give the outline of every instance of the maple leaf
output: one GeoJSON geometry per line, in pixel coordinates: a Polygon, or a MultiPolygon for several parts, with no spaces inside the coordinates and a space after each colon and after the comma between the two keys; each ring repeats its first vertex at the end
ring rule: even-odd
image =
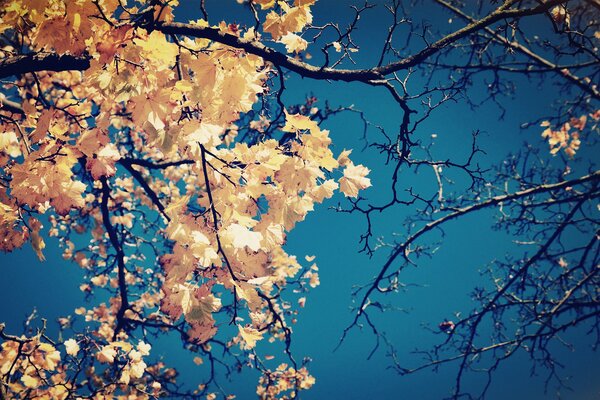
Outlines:
{"type": "Polygon", "coordinates": [[[66,215],[72,208],[82,208],[85,203],[82,194],[86,191],[86,186],[83,182],[77,181],[67,181],[61,183],[58,192],[50,201],[51,205],[55,208],[56,212],[61,215],[66,215]]]}
{"type": "Polygon", "coordinates": [[[277,0],[251,0],[251,2],[255,4],[259,4],[263,10],[271,8],[275,5],[276,1],[277,0]]]}
{"type": "Polygon", "coordinates": [[[124,42],[129,39],[129,34],[132,30],[132,25],[123,25],[113,29],[109,32],[108,37],[103,37],[102,40],[96,43],[96,49],[100,55],[99,59],[99,63],[104,64],[111,61],[124,42]]]}
{"type": "Polygon", "coordinates": [[[146,356],[150,355],[151,345],[146,343],[142,341],[140,341],[137,346],[137,350],[139,351],[141,355],[146,356]]]}
{"type": "Polygon", "coordinates": [[[349,157],[352,152],[352,150],[348,150],[344,149],[340,154],[337,159],[339,165],[341,166],[345,166],[350,163],[351,163],[351,161],[349,157]]]}
{"type": "Polygon", "coordinates": [[[48,343],[39,343],[38,350],[44,352],[43,363],[46,369],[50,370],[54,370],[61,361],[60,352],[56,350],[54,346],[48,343]]]}
{"type": "Polygon", "coordinates": [[[338,189],[339,185],[333,179],[329,179],[322,183],[322,184],[315,187],[310,191],[310,195],[314,200],[314,201],[319,203],[323,201],[324,199],[333,197],[334,191],[338,189]]]}
{"type": "Polygon", "coordinates": [[[137,378],[141,378],[143,375],[147,366],[147,365],[144,361],[140,360],[136,360],[136,361],[131,363],[129,369],[132,377],[137,378]]]}
{"type": "Polygon", "coordinates": [[[29,388],[36,388],[38,387],[40,382],[38,378],[30,376],[31,375],[22,375],[21,380],[26,387],[29,388]]]}
{"type": "Polygon", "coordinates": [[[283,12],[281,15],[273,11],[268,14],[263,25],[263,30],[271,34],[274,40],[279,40],[284,35],[291,32],[293,33],[301,31],[306,25],[312,23],[312,15],[310,11],[309,5],[304,5],[291,7],[285,3],[281,2],[280,5],[283,12]]]}
{"type": "Polygon", "coordinates": [[[340,190],[347,197],[352,197],[357,198],[359,191],[371,186],[371,182],[369,178],[366,177],[370,171],[369,169],[361,165],[356,165],[349,163],[344,170],[344,176],[339,180],[340,190]]]}
{"type": "Polygon", "coordinates": [[[125,385],[128,385],[130,382],[131,377],[130,372],[130,370],[126,368],[124,368],[121,373],[121,375],[119,379],[119,383],[121,383],[125,385]]]}
{"type": "Polygon", "coordinates": [[[223,142],[220,137],[224,129],[220,126],[207,123],[198,123],[200,124],[189,123],[183,128],[182,133],[185,133],[185,140],[192,143],[192,145],[197,145],[197,143],[205,145],[210,148],[215,147],[223,142]]]}
{"type": "MultiPolygon", "coordinates": [[[[267,248],[274,248],[280,246],[285,243],[285,234],[283,225],[274,223],[270,223],[265,229],[260,229],[264,237],[264,243],[267,248]]],[[[255,229],[259,229],[258,224],[255,229]]]]}
{"type": "Polygon", "coordinates": [[[262,305],[262,301],[255,288],[250,284],[251,279],[248,283],[241,281],[240,282],[232,281],[236,288],[236,292],[238,297],[246,301],[248,306],[251,310],[255,311],[260,309],[262,305]]]}
{"type": "Polygon", "coordinates": [[[250,284],[260,286],[271,280],[271,277],[269,276],[263,276],[265,277],[260,277],[249,279],[247,282],[250,284]]]}
{"type": "Polygon", "coordinates": [[[134,43],[141,48],[145,57],[153,62],[159,70],[162,68],[167,69],[175,62],[178,51],[178,47],[173,43],[167,41],[165,34],[154,29],[150,34],[145,37],[142,35],[134,40],[134,43]]]}
{"type": "Polygon", "coordinates": [[[250,230],[246,227],[242,225],[233,223],[235,224],[231,224],[224,230],[223,237],[228,241],[236,248],[241,249],[247,246],[247,247],[253,251],[258,251],[261,247],[261,242],[263,235],[259,232],[254,232],[250,230]]]}
{"type": "Polygon", "coordinates": [[[313,120],[306,116],[299,114],[290,114],[284,109],[286,119],[286,123],[281,130],[287,132],[295,132],[303,130],[308,130],[312,132],[320,131],[320,129],[317,122],[313,120]]]}
{"type": "Polygon", "coordinates": [[[284,44],[288,53],[292,53],[293,52],[298,53],[304,51],[308,47],[308,42],[299,36],[295,34],[290,32],[282,36],[278,41],[284,44]]]}
{"type": "Polygon", "coordinates": [[[130,100],[130,104],[133,106],[132,117],[133,121],[140,126],[142,126],[146,123],[153,127],[158,132],[166,127],[167,116],[171,113],[171,107],[170,90],[163,89],[150,93],[145,93],[130,100]]]}
{"type": "Polygon", "coordinates": [[[187,322],[199,322],[203,323],[212,320],[212,313],[218,311],[221,307],[221,300],[213,295],[202,296],[201,298],[195,297],[196,301],[192,302],[187,312],[185,314],[187,322]]]}
{"type": "Polygon", "coordinates": [[[214,337],[218,329],[214,325],[214,321],[208,321],[210,322],[200,323],[196,322],[191,324],[191,329],[187,332],[192,340],[198,343],[203,343],[214,337]]]}
{"type": "Polygon", "coordinates": [[[106,345],[102,347],[102,348],[96,355],[97,359],[102,363],[113,363],[117,353],[113,345],[106,345]]]}
{"type": "Polygon", "coordinates": [[[32,142],[38,142],[45,138],[48,131],[50,127],[51,122],[54,116],[54,112],[51,108],[50,110],[43,110],[38,118],[36,123],[35,128],[30,135],[29,138],[32,142]]]}
{"type": "Polygon", "coordinates": [[[22,154],[21,151],[18,139],[17,138],[16,132],[12,131],[6,132],[0,132],[0,153],[5,153],[9,156],[14,158],[18,157],[22,154]]]}
{"type": "Polygon", "coordinates": [[[76,356],[80,349],[79,345],[76,340],[72,339],[67,339],[64,343],[66,349],[66,353],[72,356],[76,356]]]}
{"type": "Polygon", "coordinates": [[[243,327],[240,325],[238,325],[239,333],[243,340],[241,344],[242,349],[250,350],[255,347],[257,342],[263,339],[263,332],[258,331],[258,330],[251,327],[243,327]]]}
{"type": "Polygon", "coordinates": [[[161,308],[172,317],[176,318],[183,313],[187,322],[198,324],[212,324],[213,320],[212,313],[218,311],[221,307],[221,300],[210,293],[210,289],[206,286],[197,287],[189,284],[176,284],[169,292],[161,308]]]}
{"type": "Polygon", "coordinates": [[[212,245],[210,241],[202,232],[197,231],[193,231],[189,234],[193,241],[189,248],[193,255],[198,259],[198,263],[203,266],[210,266],[214,262],[218,261],[218,254],[212,245]]]}
{"type": "Polygon", "coordinates": [[[93,178],[97,180],[103,177],[113,176],[116,171],[115,163],[121,158],[121,156],[117,148],[113,143],[110,143],[98,150],[98,152],[93,154],[92,158],[88,158],[86,162],[86,167],[91,173],[93,178]]]}
{"type": "Polygon", "coordinates": [[[32,231],[30,235],[32,248],[33,248],[37,256],[40,261],[45,261],[45,257],[42,252],[45,247],[46,247],[45,243],[43,239],[39,233],[39,231],[32,231]]]}

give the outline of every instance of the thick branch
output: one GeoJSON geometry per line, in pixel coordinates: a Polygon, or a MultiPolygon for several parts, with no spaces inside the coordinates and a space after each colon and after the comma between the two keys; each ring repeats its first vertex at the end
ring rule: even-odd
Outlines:
{"type": "Polygon", "coordinates": [[[302,62],[263,45],[259,42],[241,38],[237,36],[223,32],[216,28],[196,26],[182,23],[160,23],[154,28],[166,34],[184,35],[212,40],[235,48],[242,49],[248,53],[258,56],[269,62],[297,73],[304,77],[315,79],[368,82],[374,80],[378,80],[387,75],[414,67],[445,48],[470,34],[487,27],[503,19],[524,17],[543,13],[558,4],[563,3],[567,0],[552,0],[533,8],[521,9],[509,9],[517,0],[507,0],[496,10],[480,20],[475,21],[435,42],[424,49],[413,55],[396,62],[380,67],[353,70],[318,67],[302,62]]]}
{"type": "MultiPolygon", "coordinates": [[[[324,67],[318,67],[295,59],[266,46],[259,42],[243,38],[221,31],[217,28],[196,26],[182,23],[157,23],[154,28],[166,34],[175,35],[185,35],[193,37],[207,39],[230,46],[260,57],[269,62],[308,78],[323,80],[336,80],[349,82],[356,81],[368,83],[379,80],[386,76],[402,70],[407,70],[417,65],[463,38],[477,31],[484,29],[501,20],[509,18],[517,18],[544,13],[554,6],[567,0],[550,0],[536,7],[524,9],[510,9],[517,0],[507,0],[496,10],[480,20],[474,20],[468,25],[454,32],[449,34],[415,54],[393,63],[384,66],[367,69],[339,69],[324,67]]],[[[40,53],[10,57],[0,62],[0,78],[26,72],[31,72],[45,70],[53,71],[74,70],[84,70],[90,67],[90,57],[86,55],[82,56],[62,55],[47,53],[40,53]]]]}
{"type": "Polygon", "coordinates": [[[140,159],[128,158],[124,158],[119,161],[122,163],[126,163],[132,165],[138,165],[150,169],[165,169],[169,167],[173,167],[183,165],[187,165],[194,164],[196,161],[186,159],[182,160],[174,161],[163,161],[156,163],[148,160],[140,159]]]}
{"type": "Polygon", "coordinates": [[[20,55],[6,58],[0,61],[0,78],[4,78],[29,72],[48,71],[85,70],[90,67],[90,61],[91,57],[87,55],[77,56],[66,54],[61,55],[53,53],[33,53],[35,54],[20,55]]]}
{"type": "MultiPolygon", "coordinates": [[[[239,281],[239,279],[234,272],[232,267],[220,241],[219,228],[218,218],[218,214],[216,210],[215,203],[212,195],[212,191],[208,174],[206,155],[207,151],[205,150],[204,146],[199,144],[201,150],[201,154],[203,173],[206,190],[208,197],[210,210],[211,210],[213,222],[213,226],[215,233],[215,237],[217,242],[218,250],[222,255],[231,276],[234,281],[239,281]]],[[[234,287],[234,294],[235,300],[237,303],[237,295],[234,287]]]]}
{"type": "Polygon", "coordinates": [[[13,113],[20,114],[24,114],[24,111],[20,104],[16,102],[5,99],[1,100],[0,101],[0,111],[7,111],[13,113]]]}
{"type": "Polygon", "coordinates": [[[102,197],[100,206],[102,215],[103,224],[108,235],[111,245],[115,248],[118,271],[118,286],[120,295],[121,303],[116,317],[117,323],[114,334],[115,337],[123,327],[125,320],[124,318],[125,312],[129,307],[126,277],[125,255],[115,229],[110,220],[110,216],[108,203],[110,195],[110,189],[106,178],[101,178],[102,188],[102,197]]]}
{"type": "Polygon", "coordinates": [[[228,33],[222,32],[219,28],[204,27],[181,23],[162,23],[155,28],[166,34],[184,35],[199,38],[208,39],[234,48],[241,49],[250,54],[256,55],[269,62],[297,73],[302,76],[314,79],[325,79],[345,81],[349,82],[354,81],[359,81],[366,82],[372,80],[382,79],[382,75],[375,70],[364,69],[354,70],[319,67],[311,65],[288,56],[264,45],[260,42],[242,38],[228,33]]]}
{"type": "Polygon", "coordinates": [[[600,179],[600,171],[595,171],[594,173],[575,179],[558,183],[541,185],[528,189],[504,195],[495,196],[485,201],[461,208],[443,217],[429,223],[407,239],[401,246],[404,250],[417,239],[424,234],[432,230],[447,221],[455,219],[463,215],[488,207],[497,205],[501,203],[508,202],[524,197],[565,188],[578,185],[583,183],[600,179]]]}

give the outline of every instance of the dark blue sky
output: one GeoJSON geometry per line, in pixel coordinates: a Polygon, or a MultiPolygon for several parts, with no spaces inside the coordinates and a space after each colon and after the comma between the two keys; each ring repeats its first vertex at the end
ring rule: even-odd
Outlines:
{"type": "MultiPolygon", "coordinates": [[[[388,253],[384,248],[371,258],[359,253],[358,239],[364,228],[364,220],[358,215],[339,214],[329,209],[345,199],[336,197],[319,207],[288,236],[287,250],[301,259],[306,255],[316,255],[322,284],[311,292],[294,328],[293,351],[298,359],[306,356],[313,359],[309,369],[318,382],[313,389],[301,395],[303,399],[439,399],[450,392],[457,366],[451,363],[435,374],[427,371],[402,377],[387,367],[390,363],[383,349],[367,360],[375,339],[368,330],[354,330],[343,345],[334,352],[343,330],[351,321],[351,289],[353,285],[367,282],[379,269],[388,253]]],[[[418,267],[402,273],[402,282],[423,285],[392,295],[386,299],[409,312],[391,312],[375,317],[378,325],[395,345],[399,359],[409,366],[419,365],[419,357],[411,353],[414,349],[427,347],[440,339],[423,329],[422,324],[435,325],[457,311],[468,312],[472,306],[468,295],[474,286],[481,283],[480,269],[514,249],[510,236],[489,229],[494,220],[492,213],[482,212],[449,225],[440,248],[431,260],[421,260],[418,267]]],[[[490,153],[484,162],[491,165],[519,147],[526,140],[541,146],[538,130],[520,131],[520,124],[550,113],[550,104],[556,95],[551,88],[541,89],[519,78],[514,82],[518,89],[517,97],[505,101],[510,110],[503,121],[498,120],[499,112],[493,105],[485,106],[473,112],[462,104],[453,104],[440,108],[418,131],[419,139],[426,139],[433,133],[439,135],[434,150],[439,157],[467,155],[471,132],[478,129],[483,132],[480,145],[490,153]]],[[[51,320],[70,313],[82,304],[83,296],[78,288],[81,272],[78,266],[62,259],[53,239],[47,242],[46,262],[40,263],[29,246],[10,254],[0,256],[0,321],[6,321],[10,332],[17,330],[25,316],[35,305],[40,316],[51,320]]],[[[400,111],[385,90],[358,84],[318,82],[291,76],[283,101],[287,104],[301,103],[310,92],[323,102],[326,98],[333,105],[353,105],[364,112],[368,119],[394,132],[399,125],[400,111]]],[[[355,114],[345,113],[325,122],[324,127],[330,130],[337,155],[342,149],[354,149],[352,160],[370,167],[373,186],[363,194],[374,202],[387,200],[390,170],[376,151],[372,149],[361,152],[362,123],[355,114]]],[[[585,332],[574,332],[570,336],[577,345],[575,352],[557,350],[564,354],[565,373],[573,376],[572,385],[576,391],[563,393],[565,399],[598,399],[600,367],[585,338],[585,332]]],[[[545,399],[556,397],[551,393],[543,394],[543,378],[530,378],[528,357],[520,354],[500,368],[490,390],[489,399],[545,399]]],[[[362,49],[357,55],[359,66],[371,65],[377,60],[389,18],[380,7],[364,17],[355,37],[362,49]]],[[[177,337],[163,339],[152,355],[162,354],[180,368],[184,380],[192,386],[203,373],[203,367],[193,364],[192,356],[180,349],[177,337]]],[[[391,233],[405,234],[404,220],[410,209],[398,208],[375,220],[376,235],[386,235],[387,241],[392,241],[391,233]]],[[[234,1],[225,2],[208,0],[207,6],[213,24],[226,15],[228,22],[245,22],[249,15],[234,1]]],[[[320,0],[314,8],[315,25],[329,20],[348,21],[351,14],[342,5],[350,2],[320,0]]],[[[254,398],[257,374],[249,372],[221,385],[242,399],[254,398]]],[[[426,194],[435,191],[433,172],[422,169],[417,177],[411,171],[400,175],[400,186],[419,185],[426,194]]],[[[196,2],[182,1],[186,6],[185,18],[199,18],[196,2]]],[[[467,377],[467,386],[478,389],[483,375],[467,377]]],[[[433,13],[427,17],[434,21],[448,21],[443,14],[433,13]]],[[[268,343],[261,343],[259,348],[266,353],[272,349],[268,343]]],[[[417,88],[422,78],[415,77],[413,84],[417,88]]],[[[435,234],[428,239],[440,239],[435,234]]]]}

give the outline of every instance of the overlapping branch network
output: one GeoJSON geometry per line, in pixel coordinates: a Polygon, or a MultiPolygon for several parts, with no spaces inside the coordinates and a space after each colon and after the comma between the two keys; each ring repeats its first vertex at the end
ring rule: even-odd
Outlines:
{"type": "MultiPolygon", "coordinates": [[[[597,328],[597,299],[590,289],[597,285],[598,244],[592,207],[597,196],[598,171],[577,169],[580,178],[565,178],[552,169],[527,162],[515,169],[490,172],[477,162],[482,153],[474,134],[465,161],[434,158],[431,146],[423,144],[422,124],[446,103],[464,100],[472,109],[491,101],[506,112],[503,101],[513,90],[510,75],[553,80],[565,97],[548,124],[566,123],[573,116],[589,115],[596,121],[599,75],[597,9],[593,0],[505,1],[495,7],[437,0],[438,5],[462,23],[458,29],[436,28],[410,17],[427,5],[392,2],[385,7],[392,21],[375,63],[369,68],[351,68],[361,53],[355,31],[374,5],[354,6],[346,29],[333,22],[313,24],[312,1],[247,1],[253,24],[248,27],[224,23],[215,26],[203,1],[200,8],[204,20],[176,23],[177,8],[169,1],[135,2],[92,0],[71,7],[61,0],[45,5],[3,1],[1,80],[4,87],[0,117],[2,132],[2,250],[12,250],[29,240],[41,259],[45,250],[40,215],[50,213],[50,235],[59,237],[66,255],[86,270],[88,281],[80,287],[89,296],[104,287],[112,294],[109,303],[76,311],[92,324],[89,331],[76,333],[71,343],[51,342],[42,330],[20,338],[3,334],[3,353],[12,362],[2,364],[2,396],[15,392],[26,398],[34,390],[45,390],[53,396],[87,396],[120,393],[140,396],[205,396],[215,389],[226,395],[218,382],[217,365],[229,372],[249,365],[264,372],[257,393],[268,399],[311,387],[314,380],[292,355],[291,322],[297,314],[290,288],[300,293],[319,284],[316,266],[304,266],[282,249],[286,235],[313,207],[339,190],[352,199],[345,211],[363,214],[367,223],[361,250],[374,255],[375,216],[402,207],[418,207],[420,228],[397,243],[373,280],[355,292],[360,301],[348,331],[365,321],[379,340],[384,337],[368,314],[373,308],[387,309],[375,296],[399,290],[401,270],[427,251],[418,240],[471,212],[501,207],[500,226],[521,236],[530,235],[534,253],[492,269],[494,287],[478,290],[474,298],[481,306],[466,317],[442,323],[446,341],[429,353],[426,365],[410,369],[394,363],[401,374],[454,361],[460,363],[453,397],[463,396],[463,375],[482,354],[494,354],[488,375],[517,349],[539,350],[542,362],[552,366],[548,343],[569,327],[592,320],[597,328]],[[353,108],[317,108],[316,98],[287,108],[282,100],[288,74],[316,80],[352,82],[383,88],[399,106],[398,127],[394,135],[353,108]],[[367,168],[352,163],[346,150],[334,157],[329,136],[318,124],[345,110],[361,114],[366,144],[380,151],[392,171],[388,202],[367,202],[358,192],[370,185],[367,168]],[[175,383],[176,372],[159,362],[146,366],[150,338],[165,330],[177,333],[185,347],[209,359],[210,374],[198,390],[184,391],[175,383]],[[266,334],[282,341],[288,364],[273,369],[254,347],[266,334]],[[435,174],[433,197],[403,186],[401,174],[431,168],[435,174]],[[493,331],[489,344],[478,346],[474,340],[488,319],[501,324],[506,315],[519,314],[518,322],[493,331]],[[466,177],[466,195],[451,195],[443,172],[456,169],[466,177]],[[552,41],[538,37],[527,23],[532,19],[550,25],[552,41]],[[565,238],[574,228],[586,233],[586,244],[570,244],[565,238]],[[238,325],[227,341],[216,337],[217,326],[238,325]],[[484,81],[489,92],[483,100],[469,93],[484,81]],[[55,350],[62,345],[69,357],[62,366],[55,350]],[[75,233],[90,232],[91,242],[80,244],[75,233]],[[318,48],[322,54],[309,62],[307,48],[318,48]],[[379,136],[375,141],[366,136],[373,129],[379,136]],[[103,379],[91,379],[95,367],[103,379]]],[[[578,151],[568,133],[551,135],[553,146],[578,151]]],[[[532,150],[516,160],[533,159],[532,150]]],[[[70,329],[71,319],[62,320],[62,328],[70,329]]]]}

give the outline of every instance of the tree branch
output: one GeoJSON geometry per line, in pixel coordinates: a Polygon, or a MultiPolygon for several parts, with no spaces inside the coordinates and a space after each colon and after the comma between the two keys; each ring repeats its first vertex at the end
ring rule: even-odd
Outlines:
{"type": "Polygon", "coordinates": [[[505,202],[509,202],[527,196],[558,190],[592,181],[596,181],[600,179],[600,171],[596,171],[588,175],[575,179],[558,183],[541,185],[528,189],[504,195],[496,196],[484,201],[461,208],[436,220],[430,222],[412,235],[407,238],[404,242],[396,246],[377,276],[367,290],[363,297],[360,305],[352,323],[344,331],[340,343],[344,340],[350,328],[356,324],[358,320],[364,313],[369,303],[369,297],[376,288],[396,259],[401,255],[407,256],[407,252],[411,244],[424,234],[449,221],[470,213],[479,210],[505,202]]]}
{"type": "MultiPolygon", "coordinates": [[[[510,41],[505,37],[499,34],[487,26],[484,30],[493,37],[498,42],[524,55],[538,64],[547,68],[573,83],[585,92],[589,94],[596,99],[600,101],[600,92],[592,85],[586,84],[582,79],[575,75],[567,68],[553,63],[514,40],[510,41]]],[[[443,0],[434,0],[439,4],[448,9],[461,18],[471,23],[475,23],[477,20],[471,17],[458,8],[443,0]]]]}
{"type": "Polygon", "coordinates": [[[133,163],[131,159],[122,159],[118,161],[138,182],[142,187],[147,195],[156,206],[160,212],[165,218],[168,222],[172,219],[166,214],[164,205],[161,202],[158,196],[145,180],[141,173],[132,167],[133,163]]]}
{"type": "Polygon", "coordinates": [[[0,78],[4,78],[29,72],[48,71],[85,70],[90,67],[90,61],[91,57],[87,55],[77,56],[66,54],[61,55],[54,53],[33,53],[35,54],[18,55],[0,60],[0,78]]]}
{"type": "Polygon", "coordinates": [[[217,28],[196,26],[182,23],[157,23],[154,28],[166,34],[181,35],[207,39],[243,50],[250,54],[258,56],[269,62],[297,73],[304,77],[321,80],[336,80],[349,82],[354,81],[367,82],[381,79],[385,76],[401,70],[406,70],[417,65],[453,43],[467,36],[472,33],[485,28],[503,19],[524,17],[544,13],[554,6],[565,2],[567,0],[551,0],[536,7],[524,9],[509,9],[518,0],[506,0],[499,8],[480,20],[473,21],[468,25],[446,36],[415,54],[393,63],[384,66],[367,69],[337,69],[325,67],[318,67],[295,59],[263,45],[259,42],[239,37],[222,31],[217,28]]]}
{"type": "Polygon", "coordinates": [[[324,67],[318,67],[295,59],[266,46],[259,42],[243,38],[224,32],[217,28],[196,26],[195,25],[180,23],[160,23],[154,28],[166,34],[181,35],[207,39],[235,48],[240,49],[257,56],[276,65],[297,73],[304,77],[322,80],[325,79],[345,81],[347,82],[356,81],[366,82],[370,80],[382,79],[382,75],[375,70],[365,69],[352,70],[346,69],[336,69],[324,67]]]}
{"type": "Polygon", "coordinates": [[[2,99],[1,101],[0,99],[0,111],[6,111],[17,114],[24,114],[24,111],[22,107],[19,103],[6,99],[2,99]]]}
{"type": "Polygon", "coordinates": [[[116,336],[123,327],[125,320],[125,312],[129,307],[126,278],[126,268],[124,259],[125,255],[115,229],[110,220],[110,216],[108,202],[110,195],[110,188],[108,185],[107,178],[101,178],[102,190],[101,209],[103,224],[108,235],[112,245],[115,250],[118,270],[118,285],[121,302],[116,318],[117,320],[117,325],[114,332],[114,339],[116,336]]]}

